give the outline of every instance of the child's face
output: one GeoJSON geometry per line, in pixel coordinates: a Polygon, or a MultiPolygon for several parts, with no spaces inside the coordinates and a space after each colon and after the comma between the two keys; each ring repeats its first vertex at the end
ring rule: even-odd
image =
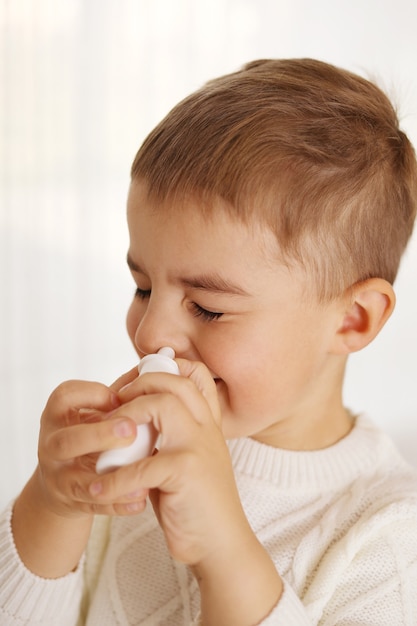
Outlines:
{"type": "Polygon", "coordinates": [[[172,346],[178,357],[204,362],[215,379],[222,411],[224,433],[227,438],[250,436],[275,446],[297,449],[323,447],[345,435],[350,426],[341,402],[344,358],[331,353],[332,338],[337,330],[340,311],[340,303],[321,304],[305,296],[308,289],[307,275],[299,268],[290,269],[278,261],[276,238],[266,227],[248,228],[219,209],[212,220],[202,217],[198,210],[198,202],[189,201],[185,206],[165,212],[162,208],[154,211],[142,183],[134,182],[129,195],[128,218],[130,236],[129,263],[138,290],[128,312],[127,325],[129,335],[139,355],[154,352],[163,346],[172,346]]]}

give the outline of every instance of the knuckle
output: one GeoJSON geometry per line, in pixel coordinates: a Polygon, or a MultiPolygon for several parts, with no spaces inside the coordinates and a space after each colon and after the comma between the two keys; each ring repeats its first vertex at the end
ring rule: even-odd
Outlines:
{"type": "Polygon", "coordinates": [[[195,382],[190,378],[183,378],[182,382],[184,386],[186,393],[192,393],[195,389],[195,382]]]}
{"type": "Polygon", "coordinates": [[[118,492],[118,471],[111,471],[103,476],[102,483],[102,488],[101,492],[97,496],[99,500],[113,500],[118,492]]]}
{"type": "Polygon", "coordinates": [[[92,514],[95,515],[105,514],[109,514],[108,508],[99,503],[93,502],[89,504],[89,508],[92,514]]]}
{"type": "Polygon", "coordinates": [[[198,373],[202,373],[205,374],[208,370],[206,365],[200,361],[196,361],[194,362],[193,363],[194,371],[198,373]]]}
{"type": "Polygon", "coordinates": [[[70,394],[74,390],[75,381],[71,380],[60,383],[54,390],[53,390],[50,397],[50,401],[59,404],[59,405],[65,402],[70,394]]]}
{"type": "Polygon", "coordinates": [[[160,397],[161,408],[166,411],[170,413],[174,412],[178,408],[179,404],[179,400],[176,396],[171,393],[166,393],[168,394],[162,394],[160,397]]]}
{"type": "Polygon", "coordinates": [[[80,457],[79,456],[78,462],[78,466],[81,471],[86,472],[95,472],[96,465],[98,456],[97,454],[87,454],[80,457]]]}
{"type": "Polygon", "coordinates": [[[62,461],[66,460],[71,458],[71,444],[68,437],[68,433],[64,430],[59,430],[54,433],[49,439],[49,443],[48,447],[53,458],[62,461]]]}
{"type": "Polygon", "coordinates": [[[69,485],[69,490],[70,494],[74,500],[80,501],[85,499],[85,492],[80,483],[76,480],[72,480],[69,485]]]}
{"type": "Polygon", "coordinates": [[[42,422],[45,423],[45,421],[50,422],[52,417],[53,422],[59,419],[65,424],[69,425],[75,422],[79,421],[78,410],[70,403],[75,389],[76,381],[65,381],[53,390],[49,398],[42,416],[42,422]]]}

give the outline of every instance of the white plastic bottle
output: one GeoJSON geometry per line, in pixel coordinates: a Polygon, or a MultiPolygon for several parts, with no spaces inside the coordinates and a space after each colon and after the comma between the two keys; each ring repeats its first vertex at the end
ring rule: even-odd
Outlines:
{"type": "MultiPolygon", "coordinates": [[[[101,474],[132,463],[143,458],[150,455],[154,450],[157,438],[157,433],[151,424],[142,424],[137,426],[137,435],[133,443],[126,447],[108,450],[102,453],[97,460],[96,469],[97,473],[101,474]]],[[[146,373],[157,372],[165,372],[179,375],[179,368],[174,360],[175,353],[173,349],[169,347],[163,347],[157,353],[147,355],[141,359],[138,367],[139,375],[146,373]]]]}

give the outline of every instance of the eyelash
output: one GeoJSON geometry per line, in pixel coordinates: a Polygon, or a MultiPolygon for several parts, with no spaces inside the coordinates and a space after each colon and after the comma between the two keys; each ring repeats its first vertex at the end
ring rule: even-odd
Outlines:
{"type": "MultiPolygon", "coordinates": [[[[202,318],[203,320],[208,322],[217,320],[224,314],[221,312],[208,311],[196,303],[192,301],[192,306],[194,317],[202,318]]],[[[144,300],[150,297],[151,291],[149,290],[143,290],[137,287],[135,291],[135,296],[141,300],[144,300]]]]}
{"type": "Polygon", "coordinates": [[[135,297],[141,299],[139,300],[143,300],[149,297],[151,293],[151,291],[149,290],[143,290],[137,287],[135,291],[135,297]]]}
{"type": "Polygon", "coordinates": [[[193,301],[192,306],[194,312],[194,316],[199,317],[208,322],[217,320],[224,314],[221,312],[217,312],[209,311],[205,309],[193,301]]]}

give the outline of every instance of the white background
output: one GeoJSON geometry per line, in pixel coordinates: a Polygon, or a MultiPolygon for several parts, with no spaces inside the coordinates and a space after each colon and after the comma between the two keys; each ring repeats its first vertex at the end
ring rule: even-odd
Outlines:
{"type": "MultiPolygon", "coordinates": [[[[245,62],[262,57],[316,57],[376,79],[397,103],[405,131],[417,145],[417,3],[413,0],[346,0],[206,0],[0,0],[0,424],[0,507],[14,495],[28,477],[35,465],[39,416],[50,392],[60,381],[70,378],[88,378],[108,383],[137,362],[124,329],[124,315],[134,288],[125,265],[126,246],[125,203],[131,161],[141,141],[172,105],[208,79],[238,68],[245,62]]],[[[377,342],[350,360],[346,388],[346,404],[355,410],[365,411],[390,432],[406,456],[417,465],[417,362],[417,241],[415,236],[405,257],[397,283],[398,308],[377,342]]]]}

